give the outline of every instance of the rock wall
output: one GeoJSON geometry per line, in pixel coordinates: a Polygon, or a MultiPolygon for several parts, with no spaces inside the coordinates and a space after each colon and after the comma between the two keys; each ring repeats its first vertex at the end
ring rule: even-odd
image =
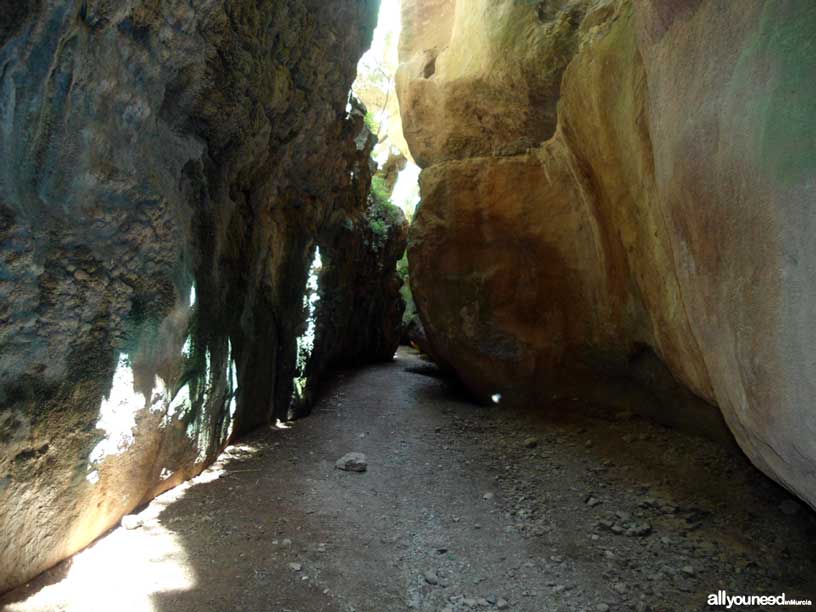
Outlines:
{"type": "Polygon", "coordinates": [[[332,253],[337,273],[325,276],[321,290],[338,310],[367,307],[366,296],[348,291],[366,272],[349,264],[342,245],[347,240],[354,257],[382,270],[365,282],[378,301],[364,324],[375,330],[360,339],[353,326],[337,331],[324,350],[352,342],[357,361],[393,355],[398,339],[388,338],[388,328],[400,325],[399,300],[390,302],[396,277],[377,251],[366,247],[368,173],[368,135],[361,118],[345,111],[357,61],[370,42],[378,4],[375,0],[156,1],[50,0],[22,3],[2,0],[0,8],[0,386],[0,592],[22,582],[88,544],[140,503],[202,470],[231,437],[290,413],[297,369],[298,337],[306,326],[303,296],[313,252],[321,245],[332,253]]]}
{"type": "Polygon", "coordinates": [[[816,8],[796,1],[723,3],[712,0],[572,0],[522,1],[405,0],[398,89],[408,143],[422,169],[422,200],[408,239],[412,289],[435,358],[453,367],[474,393],[485,399],[498,392],[508,401],[534,401],[567,385],[587,391],[607,377],[680,383],[676,396],[717,405],[741,447],[758,467],[812,504],[816,503],[816,358],[816,333],[808,321],[816,310],[816,243],[812,237],[816,176],[816,48],[808,42],[816,28],[816,8]],[[654,374],[665,365],[672,376],[654,374]]]}
{"type": "Polygon", "coordinates": [[[312,304],[313,328],[307,331],[312,350],[301,353],[296,381],[303,394],[299,397],[295,409],[302,414],[310,408],[314,395],[319,392],[321,375],[328,370],[353,367],[374,360],[392,360],[400,342],[405,305],[401,292],[403,281],[397,272],[397,263],[406,253],[408,224],[402,211],[393,205],[379,200],[371,187],[372,179],[377,173],[377,164],[371,156],[377,137],[363,129],[366,108],[360,104],[353,113],[355,132],[364,135],[356,140],[359,150],[353,171],[357,179],[343,197],[337,200],[325,233],[320,235],[320,267],[312,275],[310,298],[312,304]]]}

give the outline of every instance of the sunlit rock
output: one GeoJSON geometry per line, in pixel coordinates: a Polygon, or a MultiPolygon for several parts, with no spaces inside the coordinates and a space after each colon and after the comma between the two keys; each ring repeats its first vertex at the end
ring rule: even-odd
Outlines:
{"type": "Polygon", "coordinates": [[[811,238],[816,161],[814,109],[816,50],[809,42],[816,27],[816,9],[806,3],[791,3],[646,0],[593,0],[566,2],[465,2],[461,0],[405,0],[398,86],[407,142],[421,167],[422,199],[411,230],[409,256],[413,293],[434,358],[454,368],[474,393],[487,402],[498,389],[506,401],[535,401],[567,383],[588,394],[605,378],[637,380],[662,400],[656,416],[671,423],[679,411],[697,422],[716,421],[717,407],[744,451],[759,468],[813,504],[816,499],[816,439],[813,301],[816,290],[816,244],[811,238]]]}

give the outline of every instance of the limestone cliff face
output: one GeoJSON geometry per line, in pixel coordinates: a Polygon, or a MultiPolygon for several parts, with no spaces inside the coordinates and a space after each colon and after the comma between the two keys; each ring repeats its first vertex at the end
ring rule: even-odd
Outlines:
{"type": "Polygon", "coordinates": [[[815,49],[805,42],[816,28],[816,9],[804,3],[751,1],[727,6],[713,0],[591,0],[524,2],[509,0],[479,4],[453,0],[406,0],[398,88],[408,142],[422,170],[422,199],[409,238],[412,288],[434,355],[454,368],[477,395],[531,401],[570,379],[585,383],[600,375],[640,377],[643,363],[660,360],[693,395],[718,406],[740,445],[758,467],[809,501],[816,503],[815,331],[808,321],[814,313],[816,244],[812,239],[816,170],[815,49]]]}
{"type": "Polygon", "coordinates": [[[508,0],[473,0],[464,5],[454,0],[433,0],[422,2],[409,0],[403,3],[403,31],[400,45],[401,65],[397,88],[403,117],[403,128],[413,156],[422,167],[446,160],[454,160],[488,154],[508,154],[522,151],[541,142],[552,135],[556,121],[556,106],[561,75],[578,42],[574,29],[582,11],[581,5],[567,7],[550,19],[549,10],[531,3],[508,0]]]}
{"type": "MultiPolygon", "coordinates": [[[[0,3],[0,379],[0,592],[20,583],[89,543],[142,501],[202,470],[233,434],[288,415],[298,370],[296,338],[306,329],[304,297],[309,265],[318,246],[332,259],[336,273],[321,275],[321,293],[340,313],[369,305],[350,288],[365,281],[377,299],[366,316],[317,339],[314,345],[362,360],[394,354],[401,312],[392,259],[368,244],[369,139],[361,116],[345,112],[357,61],[370,41],[378,7],[374,0],[155,1],[46,0],[0,3]],[[346,262],[351,257],[379,271],[376,277],[363,279],[364,267],[346,262]]],[[[333,360],[316,355],[314,374],[333,360]]],[[[389,233],[399,243],[402,230],[399,222],[389,233]]]]}

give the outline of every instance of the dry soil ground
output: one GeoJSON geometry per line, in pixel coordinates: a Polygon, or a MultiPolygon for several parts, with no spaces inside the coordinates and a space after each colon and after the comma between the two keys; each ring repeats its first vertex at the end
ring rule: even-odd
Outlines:
{"type": "Polygon", "coordinates": [[[310,416],[287,429],[270,428],[229,449],[219,463],[193,482],[159,498],[139,514],[145,525],[133,530],[117,529],[74,558],[1,601],[9,611],[121,611],[200,612],[211,611],[383,612],[409,610],[455,611],[504,609],[522,612],[598,610],[705,610],[708,595],[724,588],[731,594],[785,594],[816,599],[816,521],[812,512],[758,473],[735,450],[625,414],[612,414],[575,401],[520,410],[472,405],[432,367],[407,350],[392,363],[339,375],[310,416]],[[367,454],[368,471],[361,474],[335,470],[335,461],[350,450],[367,454]]]}

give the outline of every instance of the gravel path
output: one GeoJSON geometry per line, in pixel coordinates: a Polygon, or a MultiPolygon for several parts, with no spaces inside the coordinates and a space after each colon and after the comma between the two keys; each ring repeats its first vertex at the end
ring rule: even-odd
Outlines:
{"type": "Polygon", "coordinates": [[[816,599],[816,520],[813,513],[751,467],[737,452],[700,438],[671,431],[629,414],[612,414],[573,401],[526,411],[474,406],[411,351],[401,350],[396,362],[340,375],[309,417],[286,429],[270,428],[229,449],[218,464],[191,483],[162,496],[139,514],[136,530],[117,529],[85,551],[4,600],[9,611],[201,611],[350,612],[512,610],[517,612],[632,610],[707,610],[707,596],[723,588],[730,594],[784,594],[816,599]],[[337,470],[335,462],[349,452],[366,454],[366,472],[337,470]]]}

